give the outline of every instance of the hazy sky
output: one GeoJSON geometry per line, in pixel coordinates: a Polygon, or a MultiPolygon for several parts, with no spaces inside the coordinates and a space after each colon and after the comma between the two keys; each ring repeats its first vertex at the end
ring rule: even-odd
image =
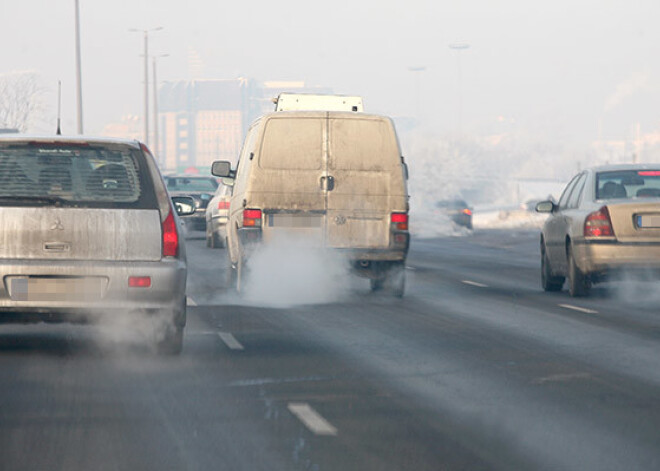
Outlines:
{"type": "MultiPolygon", "coordinates": [[[[244,76],[261,80],[299,80],[333,89],[337,93],[363,95],[366,109],[395,116],[413,116],[418,112],[426,127],[442,135],[457,127],[459,82],[457,54],[447,46],[455,42],[469,43],[470,48],[460,53],[463,129],[477,135],[523,130],[556,139],[589,142],[598,136],[599,121],[605,137],[623,139],[633,123],[640,122],[643,133],[660,129],[660,3],[656,1],[559,0],[541,2],[526,0],[433,1],[349,0],[314,2],[299,0],[268,1],[80,0],[85,131],[98,134],[106,123],[119,120],[124,114],[142,114],[142,34],[128,32],[128,28],[165,28],[150,35],[150,52],[170,54],[159,62],[159,80],[191,79],[188,59],[192,51],[202,59],[204,78],[232,78],[244,76]],[[409,67],[426,66],[425,72],[410,72],[409,67]],[[417,82],[421,99],[417,107],[417,82]]],[[[75,131],[74,0],[0,0],[0,39],[2,46],[0,73],[30,69],[40,74],[53,123],[55,119],[57,79],[63,82],[63,123],[65,132],[75,131]]]]}

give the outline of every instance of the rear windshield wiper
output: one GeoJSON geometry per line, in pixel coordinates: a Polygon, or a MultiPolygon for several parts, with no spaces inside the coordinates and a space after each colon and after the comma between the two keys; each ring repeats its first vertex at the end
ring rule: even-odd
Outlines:
{"type": "Polygon", "coordinates": [[[57,196],[50,195],[46,196],[10,195],[0,195],[0,204],[5,203],[19,203],[32,204],[55,205],[63,203],[68,203],[71,201],[64,198],[57,196]]]}

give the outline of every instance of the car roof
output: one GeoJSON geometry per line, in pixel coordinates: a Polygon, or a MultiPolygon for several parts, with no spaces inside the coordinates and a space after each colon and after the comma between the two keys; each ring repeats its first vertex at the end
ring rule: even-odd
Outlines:
{"type": "Polygon", "coordinates": [[[660,169],[660,163],[640,163],[636,164],[631,163],[627,164],[612,164],[596,166],[588,169],[596,173],[601,172],[613,171],[636,170],[644,170],[651,169],[655,170],[660,169]]]}
{"type": "Polygon", "coordinates": [[[35,143],[90,144],[99,144],[103,145],[114,144],[112,145],[123,144],[138,149],[140,148],[140,142],[136,140],[104,137],[86,136],[63,136],[41,135],[17,134],[4,134],[0,136],[0,143],[35,143]]]}

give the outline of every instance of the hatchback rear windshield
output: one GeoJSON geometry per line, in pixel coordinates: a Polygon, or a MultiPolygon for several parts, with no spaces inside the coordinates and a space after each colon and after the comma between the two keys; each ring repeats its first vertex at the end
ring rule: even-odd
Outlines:
{"type": "Polygon", "coordinates": [[[619,171],[601,172],[597,174],[596,183],[596,187],[597,199],[624,199],[637,198],[660,197],[660,170],[652,170],[644,169],[642,170],[633,170],[619,171]]]}
{"type": "Polygon", "coordinates": [[[147,172],[140,172],[140,162],[143,157],[139,150],[123,145],[105,145],[29,142],[31,143],[0,143],[0,204],[41,204],[59,203],[64,205],[110,207],[153,207],[154,196],[149,192],[145,195],[144,186],[149,184],[147,172]]]}

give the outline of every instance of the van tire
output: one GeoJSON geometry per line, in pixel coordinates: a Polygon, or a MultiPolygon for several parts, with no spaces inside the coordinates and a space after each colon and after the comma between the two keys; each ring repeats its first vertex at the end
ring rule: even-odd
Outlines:
{"type": "Polygon", "coordinates": [[[181,353],[183,345],[183,333],[184,327],[173,324],[165,328],[164,332],[157,332],[158,337],[156,341],[156,350],[159,355],[178,355],[181,353]]]}
{"type": "Polygon", "coordinates": [[[237,270],[229,260],[227,267],[226,274],[226,289],[236,289],[237,277],[237,270]]]}
{"type": "Polygon", "coordinates": [[[370,288],[372,292],[380,291],[383,289],[385,280],[384,278],[370,278],[370,288]]]}
{"type": "Polygon", "coordinates": [[[388,279],[390,291],[395,297],[402,298],[405,292],[405,286],[406,276],[404,262],[398,262],[393,264],[389,271],[388,275],[388,279]]]}
{"type": "Polygon", "coordinates": [[[245,264],[242,258],[239,258],[236,269],[236,281],[235,286],[238,293],[242,295],[245,293],[245,289],[246,269],[245,264]]]}

